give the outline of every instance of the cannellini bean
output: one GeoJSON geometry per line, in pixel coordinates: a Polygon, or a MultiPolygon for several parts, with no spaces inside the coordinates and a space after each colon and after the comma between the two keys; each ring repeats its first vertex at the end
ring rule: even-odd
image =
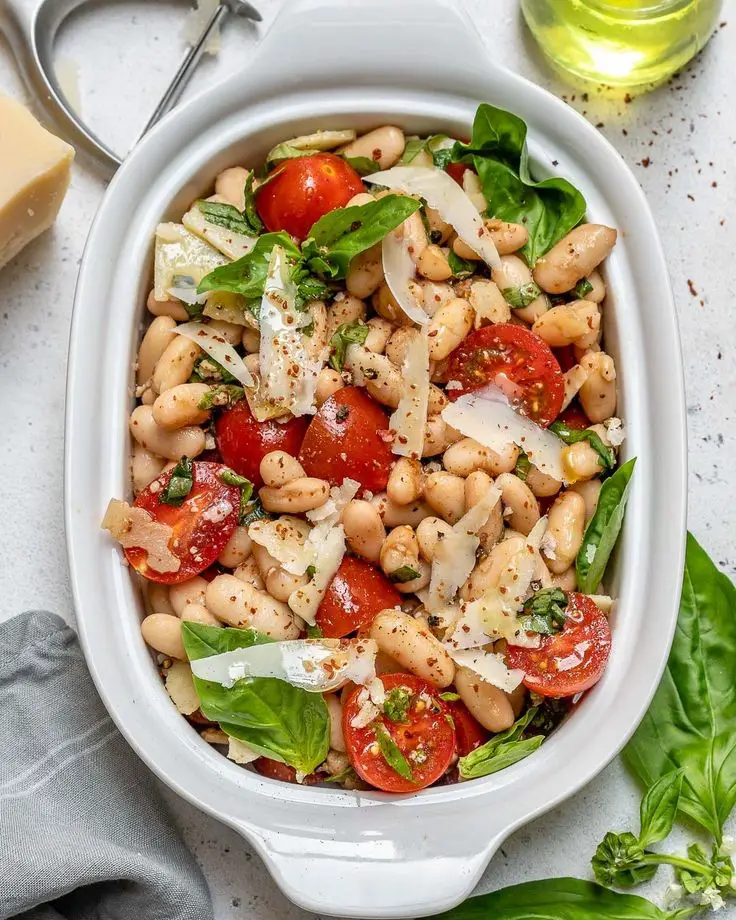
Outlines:
{"type": "Polygon", "coordinates": [[[532,465],[529,470],[526,477],[526,484],[537,498],[544,497],[550,497],[557,494],[563,485],[560,481],[545,473],[539,470],[536,466],[532,465]]]}
{"type": "Polygon", "coordinates": [[[460,258],[469,261],[477,261],[481,259],[481,257],[477,251],[473,249],[459,237],[456,237],[452,240],[451,247],[454,253],[460,258]]]}
{"type": "Polygon", "coordinates": [[[477,329],[484,325],[508,322],[511,316],[511,310],[496,283],[492,281],[479,280],[472,282],[470,286],[469,301],[475,312],[475,328],[477,329]]]}
{"type": "Polygon", "coordinates": [[[435,244],[429,244],[422,252],[416,260],[416,266],[418,274],[432,281],[445,281],[452,277],[452,270],[449,264],[447,252],[439,246],[435,244]]]}
{"type": "Polygon", "coordinates": [[[223,548],[218,557],[218,562],[227,568],[235,569],[250,556],[252,549],[252,542],[248,534],[247,528],[243,526],[237,526],[228,541],[223,548]]]}
{"type": "Polygon", "coordinates": [[[199,408],[200,401],[210,392],[210,388],[207,384],[195,383],[183,383],[168,389],[159,395],[153,404],[152,409],[153,418],[157,425],[168,430],[177,430],[189,425],[199,425],[207,421],[211,414],[209,410],[203,410],[199,408]]]}
{"type": "Polygon", "coordinates": [[[395,126],[388,125],[380,127],[361,136],[344,147],[341,152],[348,157],[364,157],[372,160],[377,163],[382,169],[386,169],[394,165],[402,155],[405,145],[405,137],[403,131],[395,126]]]}
{"type": "Polygon", "coordinates": [[[569,483],[575,483],[582,480],[587,480],[599,475],[601,471],[601,465],[599,455],[587,441],[582,441],[563,448],[561,452],[562,465],[569,483]]]}
{"type": "Polygon", "coordinates": [[[338,696],[334,693],[324,694],[324,699],[326,704],[329,717],[330,733],[330,746],[331,750],[344,753],[346,749],[342,726],[342,720],[343,708],[338,696]]]}
{"type": "Polygon", "coordinates": [[[430,317],[434,316],[438,309],[451,301],[457,296],[451,284],[444,282],[435,282],[423,279],[418,282],[423,293],[423,303],[425,311],[430,317]]]}
{"type": "Polygon", "coordinates": [[[415,501],[421,497],[423,488],[423,466],[418,460],[402,457],[397,460],[390,473],[387,485],[387,494],[389,499],[396,504],[405,505],[415,501]]]}
{"type": "Polygon", "coordinates": [[[466,601],[475,600],[487,592],[497,587],[503,570],[508,566],[511,560],[525,545],[524,537],[519,534],[511,534],[493,546],[487,556],[480,560],[461,589],[461,598],[466,601]]]}
{"type": "Polygon", "coordinates": [[[275,567],[268,574],[265,579],[265,585],[268,592],[272,597],[279,601],[286,603],[293,591],[304,586],[309,580],[308,576],[304,575],[295,575],[288,572],[279,567],[275,567]]]}
{"type": "Polygon", "coordinates": [[[315,394],[316,405],[319,407],[336,392],[345,386],[345,382],[339,372],[329,367],[325,367],[319,372],[315,394]]]}
{"type": "Polygon", "coordinates": [[[484,221],[485,226],[489,233],[495,245],[498,252],[501,256],[513,253],[523,247],[528,240],[528,231],[525,225],[507,222],[494,218],[489,218],[484,221]]]}
{"type": "MultiPolygon", "coordinates": [[[[422,559],[418,559],[415,569],[419,572],[417,577],[405,582],[397,582],[394,586],[401,594],[411,595],[426,588],[429,584],[431,577],[431,566],[422,559]]],[[[402,606],[406,612],[412,612],[415,607],[419,603],[414,597],[408,597],[402,606]]]]}
{"type": "Polygon", "coordinates": [[[538,521],[540,517],[539,505],[529,486],[512,473],[505,473],[496,478],[496,487],[501,491],[504,510],[504,518],[513,529],[526,536],[538,521]]]}
{"type": "Polygon", "coordinates": [[[208,327],[213,333],[217,333],[221,337],[229,344],[235,346],[241,343],[242,338],[243,326],[223,320],[210,320],[208,327]]]}
{"type": "Polygon", "coordinates": [[[142,405],[134,409],[130,418],[130,431],[135,440],[142,446],[151,452],[172,461],[177,461],[183,456],[193,458],[199,455],[205,449],[205,433],[201,428],[194,426],[183,427],[175,431],[167,431],[155,423],[152,406],[142,405]]]}
{"type": "Polygon", "coordinates": [[[254,542],[252,545],[252,554],[261,577],[264,581],[264,586],[268,575],[274,570],[279,568],[279,563],[277,559],[271,555],[267,549],[259,544],[254,542]]]}
{"type": "Polygon", "coordinates": [[[515,467],[519,454],[519,449],[511,441],[500,455],[471,438],[462,438],[446,450],[443,456],[443,463],[446,470],[460,476],[464,477],[477,470],[482,470],[493,475],[498,475],[512,471],[515,467]]]}
{"type": "Polygon", "coordinates": [[[366,318],[366,306],[360,298],[348,294],[342,297],[337,296],[327,311],[327,335],[328,341],[340,325],[353,323],[366,318]]]}
{"type": "Polygon", "coordinates": [[[382,283],[384,278],[381,244],[379,243],[354,257],[351,261],[345,283],[348,293],[360,299],[368,298],[377,290],[382,283]]]}
{"type": "Polygon", "coordinates": [[[405,326],[397,328],[393,331],[385,347],[385,356],[394,364],[400,368],[403,364],[409,344],[420,336],[420,332],[417,328],[405,326]]]}
{"type": "Polygon", "coordinates": [[[542,338],[550,347],[562,347],[574,344],[585,339],[592,333],[597,333],[600,326],[600,312],[597,304],[583,300],[578,300],[552,308],[534,322],[532,330],[542,338]]]}
{"type": "Polygon", "coordinates": [[[512,691],[505,694],[512,708],[515,720],[520,717],[525,708],[527,692],[526,688],[523,683],[512,691]]]}
{"type": "Polygon", "coordinates": [[[608,255],[616,242],[617,234],[616,230],[599,224],[582,224],[572,230],[550,250],[536,262],[533,273],[535,281],[541,289],[549,293],[558,294],[571,290],[577,282],[591,273],[608,255]]]}
{"type": "Polygon", "coordinates": [[[165,464],[164,459],[155,455],[137,442],[132,447],[131,468],[133,491],[137,495],[159,476],[165,464]]]}
{"type": "Polygon", "coordinates": [[[585,503],[581,495],[573,491],[565,491],[553,503],[548,513],[548,524],[542,554],[548,568],[555,574],[562,574],[574,560],[582,543],[585,520],[585,503]]]}
{"type": "Polygon", "coordinates": [[[473,308],[468,301],[462,298],[456,298],[437,310],[430,321],[428,335],[430,360],[441,360],[447,357],[460,343],[472,329],[475,316],[473,308]]]}
{"type": "Polygon", "coordinates": [[[260,333],[256,330],[252,329],[249,327],[244,327],[242,334],[242,345],[247,354],[258,354],[260,347],[260,333]]]}
{"type": "Polygon", "coordinates": [[[426,517],[431,516],[433,512],[429,505],[423,501],[417,501],[407,505],[398,505],[391,501],[385,493],[378,493],[370,499],[371,504],[377,509],[385,526],[389,528],[404,525],[415,527],[426,517]]]}
{"type": "Polygon", "coordinates": [[[416,536],[412,527],[404,524],[391,530],[388,534],[380,550],[379,560],[381,567],[386,575],[391,578],[396,571],[407,566],[418,571],[419,555],[419,550],[416,536]]]}
{"type": "Polygon", "coordinates": [[[588,282],[592,285],[592,289],[582,298],[593,302],[600,303],[604,300],[606,293],[606,289],[605,284],[601,275],[598,271],[592,271],[587,277],[588,282]]]}
{"type": "Polygon", "coordinates": [[[141,634],[147,645],[164,655],[182,660],[188,660],[181,635],[181,622],[178,617],[162,613],[155,613],[146,617],[141,623],[141,634]]]}
{"type": "Polygon", "coordinates": [[[163,352],[157,362],[152,377],[153,389],[160,394],[173,387],[188,382],[193,370],[195,361],[201,353],[200,347],[183,336],[176,335],[163,352]]]}
{"type": "Polygon", "coordinates": [[[233,576],[259,590],[265,590],[265,585],[259,569],[257,561],[254,555],[251,555],[233,571],[233,576]]]}
{"type": "Polygon", "coordinates": [[[307,307],[311,314],[313,326],[311,336],[303,335],[302,339],[306,353],[313,360],[322,360],[322,355],[328,344],[327,317],[326,305],[321,301],[315,300],[308,303],[307,307]]]}
{"type": "Polygon", "coordinates": [[[455,666],[450,656],[440,642],[429,630],[423,622],[395,609],[385,610],[378,614],[371,625],[370,635],[376,642],[380,650],[398,662],[408,671],[441,688],[447,687],[452,683],[455,673],[455,666]]]}
{"type": "Polygon", "coordinates": [[[374,195],[365,191],[356,194],[349,200],[346,206],[350,207],[368,204],[375,200],[374,195]]]}
{"type": "Polygon", "coordinates": [[[450,524],[456,523],[465,514],[465,488],[463,478],[447,471],[439,471],[428,475],[425,480],[424,495],[427,504],[450,524]]]}
{"type": "Polygon", "coordinates": [[[207,586],[206,597],[206,607],[220,620],[236,628],[250,627],[264,633],[274,639],[281,640],[298,638],[300,630],[295,623],[291,610],[283,603],[276,600],[266,593],[232,575],[219,575],[207,586]]]}
{"type": "Polygon", "coordinates": [[[577,574],[575,565],[571,565],[570,567],[560,574],[553,574],[551,579],[552,587],[559,588],[566,592],[577,591],[577,574]]]}
{"type": "Polygon", "coordinates": [[[445,244],[454,231],[452,225],[444,221],[437,210],[426,205],[424,211],[430,235],[430,242],[438,244],[445,244]]]}
{"type": "Polygon", "coordinates": [[[378,509],[368,501],[362,500],[352,500],[344,509],[342,519],[346,540],[349,547],[355,554],[371,562],[378,562],[382,545],[386,537],[386,531],[378,509]]]}
{"type": "Polygon", "coordinates": [[[145,581],[145,591],[146,609],[147,613],[163,613],[175,616],[176,613],[169,599],[169,586],[155,582],[145,581]]]}
{"type": "Polygon", "coordinates": [[[211,614],[203,603],[189,603],[184,606],[180,615],[181,622],[193,622],[215,627],[219,627],[222,625],[219,620],[211,614]]]}
{"type": "Polygon", "coordinates": [[[259,495],[264,509],[270,512],[296,514],[314,510],[325,502],[329,496],[329,484],[324,480],[308,477],[300,477],[278,488],[265,486],[260,490],[259,495]]]}
{"type": "MultiPolygon", "coordinates": [[[[504,531],[503,505],[500,499],[493,507],[486,522],[477,533],[483,551],[488,552],[493,545],[501,539],[504,531]]],[[[465,480],[465,493],[466,509],[470,509],[480,501],[494,485],[490,476],[484,471],[478,470],[469,474],[465,480]]]]}
{"type": "Polygon", "coordinates": [[[585,523],[587,524],[593,516],[597,507],[599,497],[602,484],[599,479],[590,479],[586,481],[577,482],[569,486],[568,491],[574,491],[581,495],[585,504],[585,523]]]}
{"type": "Polygon", "coordinates": [[[245,204],[244,199],[245,185],[251,171],[239,166],[234,166],[226,169],[219,173],[215,181],[215,194],[225,199],[239,210],[243,210],[245,204]]]}
{"type": "Polygon", "coordinates": [[[136,372],[136,383],[140,386],[144,385],[151,379],[155,366],[171,342],[177,338],[173,330],[176,326],[175,320],[169,316],[158,316],[150,324],[142,340],[139,348],[136,372]]]}
{"type": "MultiPolygon", "coordinates": [[[[534,282],[529,268],[521,258],[513,255],[506,255],[501,257],[501,267],[492,269],[491,276],[505,298],[513,296],[511,292],[516,293],[535,290],[534,282]]],[[[542,295],[540,295],[524,307],[514,308],[514,315],[526,322],[533,322],[546,312],[549,306],[547,299],[542,295]]]]}
{"type": "Polygon", "coordinates": [[[156,398],[156,394],[150,386],[146,388],[140,397],[141,404],[146,405],[150,405],[152,406],[156,398]]]}
{"type": "Polygon", "coordinates": [[[187,321],[189,316],[182,302],[176,299],[156,300],[155,293],[152,289],[148,296],[146,304],[148,311],[156,317],[167,318],[176,321],[187,321]]]}
{"type": "Polygon", "coordinates": [[[593,423],[601,422],[613,416],[616,410],[617,399],[615,379],[616,373],[613,359],[604,352],[591,352],[581,358],[580,365],[588,371],[587,378],[580,388],[579,397],[583,409],[593,423]]]}
{"type": "Polygon", "coordinates": [[[275,450],[266,454],[261,461],[259,468],[261,477],[266,485],[270,487],[278,488],[296,480],[305,477],[305,471],[297,459],[286,452],[281,450],[275,450]]]}
{"type": "Polygon", "coordinates": [[[462,439],[462,434],[444,422],[441,415],[429,415],[425,425],[423,453],[422,457],[433,457],[442,453],[452,444],[462,439]]]}
{"type": "Polygon", "coordinates": [[[414,212],[401,224],[401,231],[409,253],[416,264],[418,260],[429,244],[427,233],[420,215],[418,212],[414,212]]]}
{"type": "Polygon", "coordinates": [[[589,371],[580,364],[576,364],[564,373],[564,394],[562,406],[562,410],[566,409],[570,404],[582,385],[587,379],[589,375],[589,371]]]}
{"type": "MultiPolygon", "coordinates": [[[[385,282],[382,282],[371,298],[372,307],[379,316],[398,326],[412,326],[413,322],[399,305],[385,282]]],[[[421,288],[416,282],[409,282],[409,288],[419,307],[423,307],[423,293],[421,288]]]]}
{"type": "Polygon", "coordinates": [[[369,331],[365,341],[364,346],[367,350],[377,354],[383,354],[389,339],[395,327],[390,321],[379,317],[372,317],[368,322],[369,331]]]}
{"type": "Polygon", "coordinates": [[[184,608],[189,604],[205,604],[205,593],[207,586],[207,581],[199,575],[178,584],[174,584],[169,587],[169,599],[176,615],[181,617],[184,608]]]}
{"type": "Polygon", "coordinates": [[[461,667],[456,670],[455,677],[455,685],[459,695],[473,717],[490,732],[500,732],[510,728],[514,721],[514,713],[512,705],[507,696],[503,691],[484,680],[476,673],[468,668],[461,667]]]}
{"type": "Polygon", "coordinates": [[[416,529],[416,537],[420,555],[428,563],[432,562],[438,545],[446,536],[452,532],[452,526],[440,518],[436,517],[427,517],[420,522],[416,529]]]}

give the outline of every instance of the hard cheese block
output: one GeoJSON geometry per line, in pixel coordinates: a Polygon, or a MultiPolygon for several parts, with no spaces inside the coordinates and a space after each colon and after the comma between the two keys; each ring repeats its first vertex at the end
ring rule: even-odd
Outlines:
{"type": "Polygon", "coordinates": [[[72,147],[44,129],[22,105],[11,99],[0,96],[0,269],[26,245],[51,225],[56,217],[69,184],[74,151],[72,147]]]}

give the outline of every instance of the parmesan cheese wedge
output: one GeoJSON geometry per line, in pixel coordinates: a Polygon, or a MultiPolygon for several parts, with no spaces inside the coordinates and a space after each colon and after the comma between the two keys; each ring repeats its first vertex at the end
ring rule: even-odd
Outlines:
{"type": "Polygon", "coordinates": [[[403,390],[398,406],[390,418],[390,427],[395,433],[392,450],[394,454],[407,457],[421,458],[424,446],[424,436],[428,405],[430,384],[428,339],[427,328],[423,327],[419,334],[408,345],[402,368],[403,390]]]}
{"type": "Polygon", "coordinates": [[[502,654],[475,649],[450,651],[450,655],[458,666],[467,668],[477,674],[481,679],[506,692],[511,692],[519,686],[523,679],[525,672],[519,669],[509,669],[502,654]]]}
{"type": "Polygon", "coordinates": [[[290,609],[309,624],[314,625],[317,611],[331,581],[338,569],[345,553],[345,539],[342,525],[333,526],[324,521],[313,528],[307,540],[307,548],[314,551],[313,563],[315,572],[311,580],[305,585],[294,590],[289,597],[288,602],[290,609]]]}
{"type": "Polygon", "coordinates": [[[426,325],[429,321],[429,316],[417,303],[411,289],[410,283],[415,277],[415,264],[410,252],[408,242],[403,233],[403,224],[386,234],[382,243],[382,264],[385,280],[390,290],[403,312],[414,322],[422,326],[426,325]]]}
{"type": "Polygon", "coordinates": [[[156,228],[154,258],[154,298],[162,302],[169,298],[169,289],[185,286],[196,287],[205,275],[228,261],[226,257],[181,224],[168,222],[159,224],[156,228]]]}

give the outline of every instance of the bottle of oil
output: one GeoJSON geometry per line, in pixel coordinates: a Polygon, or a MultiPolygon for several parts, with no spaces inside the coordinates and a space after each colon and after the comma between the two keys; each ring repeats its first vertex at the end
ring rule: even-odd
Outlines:
{"type": "Polygon", "coordinates": [[[686,64],[706,43],[718,21],[722,0],[520,0],[524,16],[539,45],[553,63],[581,78],[611,85],[638,87],[660,83],[686,64]]]}

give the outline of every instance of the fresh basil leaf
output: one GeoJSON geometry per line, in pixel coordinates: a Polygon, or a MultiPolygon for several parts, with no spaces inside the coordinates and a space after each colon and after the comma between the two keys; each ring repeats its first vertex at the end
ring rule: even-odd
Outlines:
{"type": "Polygon", "coordinates": [[[683,769],[683,781],[678,809],[711,833],[720,845],[724,823],[736,804],[736,615],[736,587],[717,568],[693,536],[689,533],[678,622],[666,670],[654,699],[640,726],[624,751],[624,759],[647,787],[675,769],[683,769]]]}
{"type": "Polygon", "coordinates": [[[677,770],[666,774],[657,781],[646,793],[642,800],[640,808],[640,822],[641,826],[639,840],[642,847],[647,847],[654,843],[664,840],[671,832],[676,817],[679,798],[683,780],[682,770],[677,770]]]}
{"type": "Polygon", "coordinates": [[[381,168],[378,162],[368,157],[350,157],[341,155],[347,164],[360,176],[364,176],[369,175],[380,170],[381,168]]]}
{"type": "Polygon", "coordinates": [[[441,700],[447,702],[451,702],[460,700],[459,694],[452,692],[444,692],[439,694],[441,700]]]}
{"type": "Polygon", "coordinates": [[[501,293],[506,301],[512,309],[520,309],[526,307],[539,297],[541,293],[540,289],[533,280],[516,287],[502,289],[501,293]]]}
{"type": "Polygon", "coordinates": [[[615,892],[591,882],[572,878],[560,878],[527,882],[468,899],[453,909],[435,916],[434,920],[675,920],[677,915],[662,910],[648,900],[635,895],[615,892]]]}
{"type": "Polygon", "coordinates": [[[311,639],[316,639],[323,638],[323,632],[321,628],[317,625],[307,624],[306,629],[307,637],[311,639]]]}
{"type": "Polygon", "coordinates": [[[390,582],[403,584],[410,582],[420,577],[420,572],[409,565],[405,565],[393,570],[388,576],[390,582]]]}
{"type": "Polygon", "coordinates": [[[251,498],[249,502],[244,507],[242,503],[238,522],[240,526],[246,527],[258,520],[270,519],[271,515],[263,508],[260,498],[257,496],[251,498]]]}
{"type": "Polygon", "coordinates": [[[588,524],[576,560],[578,590],[583,593],[594,594],[600,583],[622,526],[631,480],[637,458],[632,458],[603,483],[594,515],[588,524]]]}
{"type": "Polygon", "coordinates": [[[268,233],[259,237],[251,251],[239,259],[216,268],[201,280],[197,289],[199,293],[212,290],[227,291],[240,294],[252,300],[259,299],[263,296],[270,258],[274,246],[278,245],[284,248],[287,256],[296,259],[300,258],[300,251],[290,236],[283,232],[268,233]]]}
{"type": "Polygon", "coordinates": [[[204,354],[195,359],[193,373],[190,382],[195,378],[199,382],[212,382],[239,385],[238,379],[232,375],[229,371],[213,358],[207,354],[204,354]]]}
{"type": "Polygon", "coordinates": [[[606,446],[596,432],[589,429],[572,429],[563,422],[557,421],[550,425],[549,429],[568,445],[574,444],[586,440],[598,455],[601,466],[604,471],[613,470],[616,465],[616,454],[614,450],[606,446]]]}
{"type": "Polygon", "coordinates": [[[387,718],[394,722],[407,722],[408,711],[412,700],[412,694],[408,687],[399,686],[393,688],[386,696],[383,707],[383,711],[387,718]]]}
{"type": "Polygon", "coordinates": [[[254,186],[255,178],[255,174],[251,171],[246,180],[244,192],[244,203],[243,216],[246,223],[251,227],[252,235],[260,235],[264,229],[264,224],[257,212],[255,200],[255,190],[254,186]]]}
{"type": "Polygon", "coordinates": [[[464,278],[473,274],[477,268],[476,263],[469,260],[465,260],[459,257],[451,248],[448,255],[448,264],[452,273],[453,277],[460,278],[464,278]]]}
{"type": "Polygon", "coordinates": [[[658,871],[658,864],[648,863],[644,849],[637,838],[630,832],[619,834],[608,832],[597,848],[591,862],[595,878],[600,884],[619,887],[631,887],[650,880],[658,871]]]}
{"type": "Polygon", "coordinates": [[[345,782],[346,780],[357,781],[358,777],[352,767],[348,766],[339,773],[324,778],[323,782],[328,783],[335,783],[340,784],[345,782]]]}
{"type": "Polygon", "coordinates": [[[403,778],[409,781],[414,781],[413,773],[410,764],[393,739],[388,731],[382,723],[378,722],[375,725],[375,735],[381,754],[388,765],[403,778]]]}
{"type": "Polygon", "coordinates": [[[452,150],[449,148],[441,148],[439,149],[430,151],[433,159],[433,165],[437,168],[444,170],[452,161],[452,150]]]}
{"type": "Polygon", "coordinates": [[[568,602],[568,595],[559,588],[548,588],[538,591],[524,603],[523,610],[524,615],[520,621],[524,630],[545,635],[552,635],[560,631],[564,626],[566,617],[565,612],[568,602]]]}
{"type": "Polygon", "coordinates": [[[582,299],[593,290],[593,285],[587,278],[583,278],[574,286],[572,293],[575,299],[582,299]]]}
{"type": "Polygon", "coordinates": [[[409,138],[406,142],[404,150],[401,157],[398,162],[398,165],[409,165],[420,153],[426,149],[426,140],[422,138],[409,138]]]}
{"type": "Polygon", "coordinates": [[[245,477],[238,474],[233,470],[227,467],[219,472],[219,478],[226,484],[241,489],[241,501],[248,503],[253,493],[253,485],[251,481],[245,477]]]}
{"type": "MultiPolygon", "coordinates": [[[[241,678],[230,688],[194,677],[194,681],[202,711],[206,718],[219,723],[226,733],[242,741],[264,755],[288,764],[303,773],[310,773],[324,760],[329,750],[329,719],[326,705],[321,694],[307,692],[275,678],[241,678]]],[[[182,625],[182,636],[188,657],[192,660],[271,641],[254,630],[210,627],[185,621],[182,625]]]]}
{"type": "Polygon", "coordinates": [[[234,233],[250,237],[256,235],[262,231],[263,225],[255,210],[252,191],[253,175],[250,174],[246,183],[245,192],[245,200],[248,211],[240,211],[237,207],[226,203],[203,200],[197,200],[196,205],[208,222],[224,228],[234,233]],[[247,201],[250,194],[250,202],[247,201]]]}
{"type": "Polygon", "coordinates": [[[209,392],[203,395],[198,404],[198,408],[203,411],[218,408],[229,407],[244,398],[244,390],[242,386],[234,385],[219,385],[211,388],[209,392]]]}
{"type": "Polygon", "coordinates": [[[316,573],[316,566],[312,564],[309,564],[306,569],[306,573],[308,578],[313,578],[316,573]]]}
{"type": "Polygon", "coordinates": [[[530,266],[584,218],[587,205],[583,196],[567,179],[550,178],[536,183],[530,173],[526,141],[527,127],[522,118],[485,103],[478,106],[473,125],[471,140],[468,145],[456,143],[453,149],[453,162],[472,162],[478,174],[488,205],[488,214],[500,219],[525,225],[529,232],[529,240],[520,251],[530,266]]]}
{"type": "Polygon", "coordinates": [[[729,889],[726,893],[732,896],[733,892],[731,885],[734,871],[733,862],[727,854],[720,852],[718,846],[714,846],[710,859],[701,845],[694,843],[688,846],[687,851],[689,866],[683,865],[686,861],[680,858],[676,861],[680,864],[675,867],[676,878],[688,894],[693,894],[706,891],[710,888],[715,894],[720,894],[719,889],[729,889]]]}
{"type": "Polygon", "coordinates": [[[314,272],[333,279],[346,278],[351,260],[357,255],[381,241],[390,232],[421,207],[421,202],[406,196],[392,194],[362,205],[336,209],[326,214],[312,226],[309,237],[302,246],[302,251],[308,267],[314,272]]]}
{"type": "Polygon", "coordinates": [[[320,279],[313,276],[305,269],[301,266],[297,266],[292,274],[292,280],[296,285],[297,289],[296,298],[296,308],[299,310],[305,310],[309,302],[316,300],[326,300],[332,297],[333,291],[320,279]]]}
{"type": "Polygon", "coordinates": [[[514,470],[514,474],[524,482],[526,482],[530,469],[531,471],[532,464],[527,454],[521,449],[514,470]]]}
{"type": "Polygon", "coordinates": [[[329,343],[330,351],[329,365],[340,373],[344,369],[347,347],[352,344],[364,345],[370,330],[368,326],[359,322],[340,325],[332,336],[329,343]]]}
{"type": "Polygon", "coordinates": [[[192,460],[186,456],[182,456],[174,468],[168,483],[159,499],[161,503],[174,506],[180,506],[189,494],[193,486],[193,467],[192,460]]]}
{"type": "Polygon", "coordinates": [[[476,778],[492,774],[523,759],[537,749],[544,742],[544,735],[538,735],[522,739],[522,734],[536,713],[536,708],[532,707],[507,730],[496,735],[487,742],[459,759],[458,763],[460,775],[465,779],[476,778]]]}

